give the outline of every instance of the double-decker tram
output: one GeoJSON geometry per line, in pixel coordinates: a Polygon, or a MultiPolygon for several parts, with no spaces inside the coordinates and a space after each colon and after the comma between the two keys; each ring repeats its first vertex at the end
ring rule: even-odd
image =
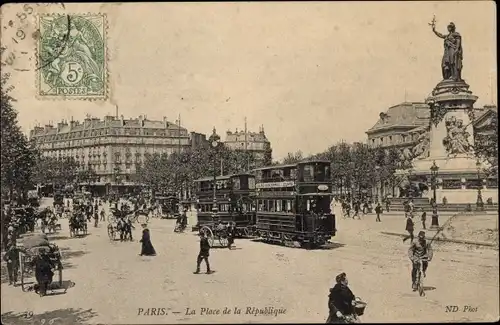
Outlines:
{"type": "Polygon", "coordinates": [[[297,246],[311,248],[323,245],[336,234],[335,217],[330,208],[330,202],[332,195],[332,187],[329,161],[314,160],[295,164],[264,167],[255,170],[256,180],[256,197],[257,207],[256,234],[266,241],[278,242],[288,246],[297,246]]]}
{"type": "Polygon", "coordinates": [[[208,234],[217,238],[215,229],[220,221],[224,226],[229,222],[234,222],[236,226],[236,236],[248,236],[252,234],[255,223],[255,208],[254,204],[255,184],[255,179],[254,175],[248,174],[237,174],[233,175],[221,176],[216,177],[215,190],[215,196],[217,208],[214,212],[214,177],[208,177],[195,180],[197,203],[197,224],[193,227],[192,231],[200,231],[204,228],[208,228],[212,231],[208,234]]]}

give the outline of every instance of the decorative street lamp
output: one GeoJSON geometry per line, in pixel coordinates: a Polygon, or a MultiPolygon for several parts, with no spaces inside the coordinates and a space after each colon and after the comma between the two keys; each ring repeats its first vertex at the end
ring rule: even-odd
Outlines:
{"type": "Polygon", "coordinates": [[[436,191],[437,187],[437,177],[439,168],[433,160],[433,164],[430,169],[431,171],[431,186],[433,190],[432,211],[432,216],[431,229],[435,229],[439,228],[439,223],[437,207],[436,191]]]}
{"type": "Polygon", "coordinates": [[[476,205],[476,210],[479,211],[484,211],[484,202],[483,202],[481,190],[482,186],[482,181],[480,176],[481,168],[481,164],[479,160],[477,160],[476,165],[478,174],[478,189],[476,205]]]}
{"type": "Polygon", "coordinates": [[[375,167],[376,175],[376,189],[377,203],[381,204],[381,200],[380,193],[381,195],[380,184],[380,166],[376,165],[375,167]]]}
{"type": "MultiPolygon", "coordinates": [[[[214,149],[213,166],[214,170],[213,179],[213,204],[212,211],[213,215],[212,217],[214,221],[217,217],[218,209],[216,194],[216,187],[217,167],[217,159],[216,155],[217,151],[217,147],[219,146],[219,142],[217,138],[215,136],[214,139],[211,144],[212,148],[214,149]]],[[[215,131],[214,129],[214,133],[215,135],[215,131]]]]}

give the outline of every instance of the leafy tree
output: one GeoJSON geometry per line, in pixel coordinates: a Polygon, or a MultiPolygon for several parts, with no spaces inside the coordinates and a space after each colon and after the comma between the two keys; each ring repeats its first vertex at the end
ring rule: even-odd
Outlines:
{"type": "Polygon", "coordinates": [[[289,152],[282,162],[284,164],[292,164],[297,163],[305,159],[304,158],[302,151],[299,150],[298,152],[292,153],[289,152]]]}
{"type": "Polygon", "coordinates": [[[265,148],[263,160],[263,164],[264,166],[268,166],[272,165],[272,149],[269,141],[265,143],[265,148]]]}
{"type": "Polygon", "coordinates": [[[498,176],[498,116],[499,115],[495,114],[492,119],[490,125],[492,132],[488,133],[475,133],[474,150],[478,158],[485,159],[491,166],[490,170],[485,171],[492,176],[498,176]]]}
{"type": "Polygon", "coordinates": [[[78,172],[79,166],[77,161],[72,157],[60,159],[52,157],[47,157],[39,156],[36,160],[33,170],[33,182],[40,184],[53,184],[55,188],[61,187],[67,185],[72,184],[77,180],[81,182],[87,181],[87,177],[81,178],[86,174],[82,171],[78,172]]]}
{"type": "MultiPolygon", "coordinates": [[[[23,196],[25,191],[32,185],[31,180],[31,174],[35,161],[37,152],[34,148],[28,141],[27,137],[23,134],[18,124],[17,117],[17,113],[12,104],[16,100],[9,95],[13,87],[8,85],[8,81],[10,74],[2,72],[0,86],[0,113],[1,117],[0,134],[0,149],[1,161],[0,165],[1,179],[1,187],[2,195],[11,197],[16,191],[19,196],[23,196]]],[[[2,54],[6,48],[1,48],[2,54]]]]}

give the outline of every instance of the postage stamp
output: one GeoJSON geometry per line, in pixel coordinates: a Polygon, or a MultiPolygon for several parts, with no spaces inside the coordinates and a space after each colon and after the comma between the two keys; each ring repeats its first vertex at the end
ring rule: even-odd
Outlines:
{"type": "Polygon", "coordinates": [[[108,77],[106,34],[107,23],[105,14],[84,14],[52,15],[40,15],[38,20],[39,34],[37,45],[37,65],[36,76],[38,97],[42,99],[71,99],[104,100],[108,95],[107,83],[108,77]]]}

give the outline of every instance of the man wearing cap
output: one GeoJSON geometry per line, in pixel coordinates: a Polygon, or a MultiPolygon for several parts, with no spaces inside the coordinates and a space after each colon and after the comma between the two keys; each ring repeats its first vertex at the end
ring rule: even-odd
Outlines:
{"type": "Polygon", "coordinates": [[[35,288],[35,292],[39,293],[40,297],[46,295],[47,288],[52,281],[53,273],[51,269],[55,267],[47,254],[47,251],[44,247],[39,250],[40,255],[35,258],[35,274],[37,282],[37,286],[35,288]]]}
{"type": "Polygon", "coordinates": [[[205,260],[207,270],[206,273],[208,274],[212,273],[210,269],[210,265],[208,260],[210,247],[207,236],[204,232],[200,232],[200,249],[199,254],[197,258],[197,266],[196,270],[193,274],[199,274],[200,270],[200,267],[202,260],[205,260]]]}
{"type": "Polygon", "coordinates": [[[417,291],[417,286],[416,281],[417,273],[420,267],[420,262],[422,265],[422,271],[424,278],[426,275],[426,271],[428,267],[429,254],[431,250],[430,244],[428,245],[425,238],[425,232],[421,230],[418,234],[418,240],[411,245],[408,251],[408,255],[412,263],[411,280],[412,278],[412,287],[413,291],[417,291]]]}
{"type": "Polygon", "coordinates": [[[14,285],[17,281],[17,272],[19,265],[19,250],[16,246],[15,244],[11,244],[8,248],[8,249],[3,258],[7,265],[8,274],[9,278],[9,285],[14,285]]]}
{"type": "Polygon", "coordinates": [[[345,273],[344,272],[336,276],[336,283],[334,287],[330,289],[329,300],[328,304],[329,310],[329,316],[326,323],[346,323],[345,316],[352,316],[356,319],[354,306],[356,301],[356,298],[352,292],[348,287],[348,281],[345,273]]]}

